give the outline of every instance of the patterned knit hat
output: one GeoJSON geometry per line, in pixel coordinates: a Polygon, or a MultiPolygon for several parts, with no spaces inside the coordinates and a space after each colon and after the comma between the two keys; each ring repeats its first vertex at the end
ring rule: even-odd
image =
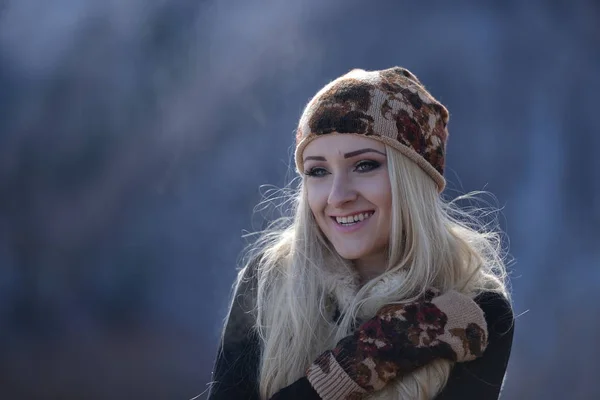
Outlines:
{"type": "Polygon", "coordinates": [[[449,115],[447,109],[428,92],[415,75],[404,68],[395,67],[386,70],[370,71],[355,69],[331,82],[319,91],[310,101],[301,116],[297,130],[295,158],[298,171],[303,171],[303,163],[302,154],[307,144],[321,135],[332,133],[363,135],[382,142],[396,149],[420,166],[437,184],[439,193],[445,188],[444,170],[445,158],[445,148],[448,135],[447,126],[449,115]]]}

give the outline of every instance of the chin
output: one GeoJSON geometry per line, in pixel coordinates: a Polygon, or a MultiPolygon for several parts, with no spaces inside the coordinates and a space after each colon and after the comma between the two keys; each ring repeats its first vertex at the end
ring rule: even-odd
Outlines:
{"type": "Polygon", "coordinates": [[[336,252],[343,258],[351,261],[359,259],[363,257],[367,253],[364,251],[357,251],[357,249],[340,248],[336,247],[335,248],[336,252]]]}

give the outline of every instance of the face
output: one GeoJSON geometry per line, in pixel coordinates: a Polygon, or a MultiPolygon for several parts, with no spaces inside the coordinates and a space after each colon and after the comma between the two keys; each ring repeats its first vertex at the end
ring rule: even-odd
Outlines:
{"type": "Polygon", "coordinates": [[[341,256],[346,259],[365,262],[369,260],[383,262],[386,258],[390,231],[392,197],[387,165],[385,144],[365,137],[341,134],[328,134],[317,138],[307,145],[303,154],[305,181],[309,205],[320,229],[341,256]]]}

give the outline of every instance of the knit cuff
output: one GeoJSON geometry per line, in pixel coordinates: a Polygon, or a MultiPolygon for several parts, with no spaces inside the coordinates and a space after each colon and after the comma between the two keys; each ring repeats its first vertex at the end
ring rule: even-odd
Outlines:
{"type": "Polygon", "coordinates": [[[449,344],[455,353],[457,358],[455,361],[471,361],[481,356],[487,346],[488,338],[487,324],[485,318],[484,313],[474,300],[467,296],[455,291],[450,291],[441,296],[434,298],[431,302],[443,312],[447,317],[447,323],[444,329],[444,333],[436,338],[449,344]]]}
{"type": "Polygon", "coordinates": [[[346,373],[344,369],[338,362],[329,350],[317,358],[307,371],[307,377],[312,386],[323,400],[361,399],[367,392],[362,388],[346,373]]]}

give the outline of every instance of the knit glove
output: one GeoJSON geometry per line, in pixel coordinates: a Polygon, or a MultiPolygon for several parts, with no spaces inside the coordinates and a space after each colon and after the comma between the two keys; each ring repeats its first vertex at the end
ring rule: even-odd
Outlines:
{"type": "Polygon", "coordinates": [[[394,379],[403,376],[436,359],[445,359],[457,362],[471,361],[481,356],[487,345],[487,327],[483,312],[471,298],[452,290],[438,297],[438,291],[429,290],[424,298],[412,303],[386,305],[377,312],[376,316],[362,324],[353,334],[341,340],[333,350],[323,352],[307,370],[307,378],[321,398],[329,400],[358,399],[367,394],[381,389],[394,379]]]}

